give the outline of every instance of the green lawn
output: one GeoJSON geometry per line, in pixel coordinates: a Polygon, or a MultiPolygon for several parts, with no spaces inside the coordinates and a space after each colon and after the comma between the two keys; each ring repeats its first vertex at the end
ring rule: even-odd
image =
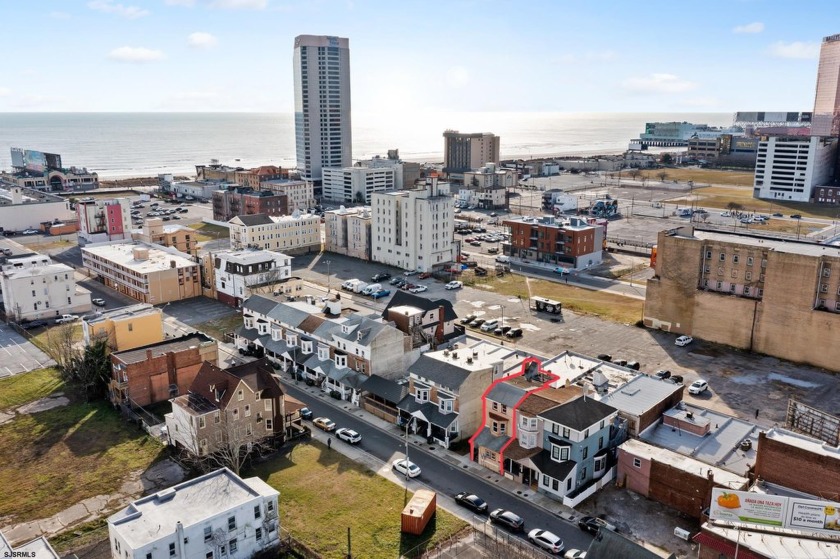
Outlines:
{"type": "Polygon", "coordinates": [[[353,555],[359,557],[393,559],[427,541],[430,547],[464,529],[468,525],[440,508],[422,536],[403,535],[400,531],[400,515],[411,494],[339,453],[328,449],[318,442],[295,445],[285,454],[260,465],[247,476],[256,474],[280,492],[280,524],[296,538],[327,558],[346,558],[347,528],[351,529],[353,555]]]}
{"type": "Polygon", "coordinates": [[[92,404],[78,403],[30,415],[20,416],[0,427],[0,449],[4,449],[0,463],[0,516],[6,525],[48,517],[75,504],[84,499],[117,491],[132,471],[146,469],[162,455],[164,448],[136,427],[123,421],[117,412],[105,401],[92,404]]]}
{"type": "Polygon", "coordinates": [[[42,398],[62,389],[64,384],[55,368],[44,368],[35,370],[0,380],[0,410],[16,407],[42,398]]]}
{"type": "Polygon", "coordinates": [[[196,324],[194,328],[220,341],[224,341],[224,334],[232,331],[243,324],[242,314],[236,313],[229,316],[196,324]]]}
{"type": "Polygon", "coordinates": [[[187,226],[197,231],[196,241],[201,242],[213,239],[228,238],[229,236],[229,228],[202,222],[198,222],[187,226]]]}

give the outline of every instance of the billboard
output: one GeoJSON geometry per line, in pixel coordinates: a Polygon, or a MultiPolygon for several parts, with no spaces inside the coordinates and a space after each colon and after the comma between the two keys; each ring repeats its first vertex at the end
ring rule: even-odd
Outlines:
{"type": "Polygon", "coordinates": [[[770,526],[793,530],[822,532],[835,535],[840,534],[840,503],[772,495],[743,491],[729,491],[715,487],[712,491],[712,499],[709,516],[712,521],[722,521],[750,525],[770,526]]]}
{"type": "Polygon", "coordinates": [[[24,150],[24,167],[27,171],[38,172],[43,172],[47,169],[46,157],[44,153],[32,150],[24,150]]]}
{"type": "Polygon", "coordinates": [[[24,168],[24,150],[20,148],[16,148],[12,147],[11,150],[11,157],[12,167],[17,168],[24,168]]]}
{"type": "Polygon", "coordinates": [[[62,157],[58,154],[44,153],[46,159],[47,169],[62,169],[61,158],[62,157]]]}

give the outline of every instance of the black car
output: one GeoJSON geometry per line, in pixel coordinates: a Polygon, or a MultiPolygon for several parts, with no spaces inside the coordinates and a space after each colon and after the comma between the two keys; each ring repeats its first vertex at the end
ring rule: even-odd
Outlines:
{"type": "Polygon", "coordinates": [[[636,370],[636,371],[640,370],[640,363],[633,361],[628,361],[625,366],[629,369],[636,370]]]}
{"type": "Polygon", "coordinates": [[[305,407],[300,409],[300,415],[302,419],[311,420],[313,416],[313,414],[312,410],[307,407],[305,407]]]}
{"type": "Polygon", "coordinates": [[[623,367],[627,365],[627,360],[621,359],[616,359],[612,361],[615,364],[623,367]]]}
{"type": "Polygon", "coordinates": [[[391,279],[389,283],[392,285],[395,285],[403,281],[402,278],[398,277],[395,277],[391,279]]]}
{"type": "Polygon", "coordinates": [[[801,219],[802,216],[799,214],[793,214],[789,216],[791,217],[789,218],[796,219],[801,219]]]}
{"type": "Polygon", "coordinates": [[[478,317],[475,315],[468,315],[468,316],[460,320],[460,323],[465,325],[476,319],[478,317]]]}
{"type": "Polygon", "coordinates": [[[47,326],[47,322],[42,320],[34,320],[32,321],[24,322],[19,325],[26,330],[44,327],[47,326]]]}
{"type": "Polygon", "coordinates": [[[661,370],[656,372],[656,377],[662,380],[668,379],[671,378],[671,372],[668,370],[661,370]]]}
{"type": "Polygon", "coordinates": [[[381,272],[371,277],[372,281],[377,282],[382,281],[388,279],[392,277],[389,273],[385,272],[381,272]]]}
{"type": "Polygon", "coordinates": [[[579,519],[578,524],[579,528],[592,534],[597,535],[601,528],[601,524],[597,520],[596,518],[589,516],[585,516],[579,519]]]}
{"type": "Polygon", "coordinates": [[[683,384],[684,380],[684,377],[680,375],[672,375],[669,380],[674,383],[677,384],[683,384]]]}
{"type": "Polygon", "coordinates": [[[520,328],[513,328],[511,329],[505,333],[505,336],[509,338],[514,338],[521,337],[523,334],[523,330],[520,328]]]}
{"type": "Polygon", "coordinates": [[[609,354],[599,354],[596,358],[602,361],[611,362],[613,357],[609,354]]]}
{"type": "Polygon", "coordinates": [[[512,512],[499,508],[490,513],[490,518],[491,522],[503,525],[510,530],[514,532],[520,531],[524,531],[524,519],[512,512]]]}
{"type": "Polygon", "coordinates": [[[454,497],[457,504],[464,506],[479,514],[486,514],[488,510],[488,506],[486,502],[476,495],[465,492],[460,492],[454,497]]]}

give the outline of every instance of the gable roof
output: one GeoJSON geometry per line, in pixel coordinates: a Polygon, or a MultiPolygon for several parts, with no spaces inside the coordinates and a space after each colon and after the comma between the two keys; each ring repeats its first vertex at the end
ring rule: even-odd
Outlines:
{"type": "Polygon", "coordinates": [[[245,226],[251,227],[249,226],[265,225],[275,223],[268,214],[247,214],[249,215],[242,214],[234,217],[231,221],[237,220],[245,226]]]}
{"type": "Polygon", "coordinates": [[[249,310],[262,315],[267,315],[272,309],[278,305],[278,301],[258,295],[252,295],[242,303],[243,309],[249,310]]]}
{"type": "Polygon", "coordinates": [[[161,356],[171,352],[175,353],[180,352],[187,351],[194,347],[198,347],[208,344],[217,344],[216,340],[201,333],[196,332],[172,339],[170,339],[129,350],[120,351],[111,353],[112,358],[117,359],[122,363],[131,364],[147,361],[147,352],[150,351],[153,358],[161,356]]]}
{"type": "Polygon", "coordinates": [[[272,375],[273,370],[267,358],[249,362],[226,369],[222,369],[209,362],[204,361],[189,389],[191,393],[199,396],[223,409],[227,407],[237,386],[243,381],[253,392],[261,391],[266,398],[277,398],[283,396],[283,392],[278,383],[272,375]]]}
{"type": "Polygon", "coordinates": [[[361,390],[377,396],[386,401],[396,404],[400,402],[408,393],[408,383],[401,384],[389,379],[376,375],[370,375],[360,387],[361,390]]]}
{"type": "Polygon", "coordinates": [[[397,290],[393,295],[391,299],[382,313],[382,317],[387,320],[389,308],[401,306],[410,306],[419,308],[425,311],[435,310],[442,306],[444,309],[444,322],[456,320],[458,316],[455,311],[452,302],[445,299],[431,299],[414,294],[407,291],[397,290]]]}
{"type": "Polygon", "coordinates": [[[590,398],[580,397],[566,403],[539,413],[539,417],[549,420],[574,430],[580,431],[585,429],[617,412],[615,408],[590,398]]]}
{"type": "Polygon", "coordinates": [[[501,382],[491,389],[489,393],[486,395],[486,399],[512,408],[515,405],[525,396],[527,391],[525,389],[503,382],[501,382]]]}

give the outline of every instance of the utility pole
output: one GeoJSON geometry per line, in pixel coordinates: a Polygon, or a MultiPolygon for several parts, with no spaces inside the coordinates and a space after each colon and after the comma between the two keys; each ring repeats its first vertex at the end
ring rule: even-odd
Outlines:
{"type": "Polygon", "coordinates": [[[324,261],[326,262],[328,270],[328,276],[327,278],[328,282],[328,286],[327,293],[329,296],[331,284],[330,283],[331,278],[329,277],[331,276],[330,271],[330,267],[331,261],[329,260],[324,261]]]}
{"type": "Polygon", "coordinates": [[[347,529],[347,547],[348,551],[347,555],[347,559],[352,559],[351,544],[351,529],[349,526],[347,529]]]}

